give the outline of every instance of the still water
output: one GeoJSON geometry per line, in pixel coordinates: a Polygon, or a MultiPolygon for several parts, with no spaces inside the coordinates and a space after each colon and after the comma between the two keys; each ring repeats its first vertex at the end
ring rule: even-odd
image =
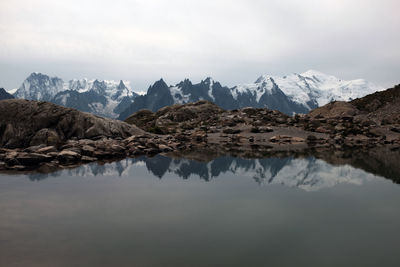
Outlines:
{"type": "Polygon", "coordinates": [[[291,158],[244,159],[228,157],[221,157],[209,162],[155,156],[151,158],[128,159],[103,165],[92,164],[48,174],[10,175],[0,174],[0,266],[400,266],[400,186],[391,180],[348,165],[333,165],[314,157],[291,158]]]}

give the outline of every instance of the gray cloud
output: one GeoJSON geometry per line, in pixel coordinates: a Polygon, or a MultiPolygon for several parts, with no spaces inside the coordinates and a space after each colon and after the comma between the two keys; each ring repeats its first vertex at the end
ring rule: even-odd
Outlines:
{"type": "Polygon", "coordinates": [[[130,79],[136,90],[146,90],[149,84],[163,76],[169,83],[175,83],[186,77],[197,81],[209,75],[227,85],[254,81],[261,74],[271,74],[282,75],[293,72],[302,72],[308,69],[316,69],[345,79],[364,78],[385,86],[389,86],[400,82],[400,36],[398,31],[400,24],[398,13],[400,6],[398,0],[328,0],[320,1],[304,0],[238,1],[216,0],[212,1],[180,0],[161,1],[127,0],[102,1],[1,0],[0,7],[0,85],[9,89],[17,87],[30,72],[37,71],[58,76],[64,79],[77,78],[130,79]]]}

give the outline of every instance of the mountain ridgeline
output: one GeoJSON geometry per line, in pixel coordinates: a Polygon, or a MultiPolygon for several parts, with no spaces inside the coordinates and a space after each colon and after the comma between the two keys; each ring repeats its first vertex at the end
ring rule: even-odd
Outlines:
{"type": "MultiPolygon", "coordinates": [[[[299,74],[291,74],[283,77],[264,75],[258,78],[254,83],[238,85],[230,88],[222,85],[211,78],[207,78],[196,84],[187,79],[171,87],[162,78],[150,86],[146,94],[140,96],[134,92],[127,81],[107,81],[82,79],[65,82],[59,78],[33,72],[14,93],[13,97],[31,100],[46,101],[102,116],[124,120],[134,113],[142,109],[147,109],[154,112],[165,106],[195,102],[201,100],[207,100],[214,103],[224,109],[231,110],[245,107],[266,108],[280,111],[289,115],[297,113],[306,113],[312,109],[322,106],[332,101],[349,101],[383,89],[362,79],[347,81],[312,70],[299,74]]],[[[0,96],[3,97],[2,91],[0,96]]]]}
{"type": "Polygon", "coordinates": [[[113,118],[117,118],[121,112],[129,106],[137,95],[129,86],[128,82],[122,80],[118,82],[114,81],[86,80],[88,79],[76,80],[71,80],[65,83],[61,78],[53,77],[39,73],[32,73],[14,93],[14,97],[23,99],[32,100],[45,101],[87,112],[106,117],[113,118]]]}
{"type": "Polygon", "coordinates": [[[201,100],[207,100],[216,104],[222,108],[228,110],[236,109],[245,107],[266,108],[280,111],[289,115],[297,113],[306,113],[313,109],[333,101],[349,101],[384,89],[362,79],[346,81],[315,71],[311,70],[301,74],[293,74],[281,77],[265,75],[258,78],[254,83],[248,84],[238,85],[231,88],[224,86],[210,78],[203,80],[197,84],[193,84],[188,78],[174,86],[169,86],[161,79],[149,88],[147,94],[136,98],[128,108],[120,114],[119,119],[124,120],[132,114],[142,109],[148,109],[154,112],[163,107],[174,104],[184,104],[194,102],[201,100]]]}

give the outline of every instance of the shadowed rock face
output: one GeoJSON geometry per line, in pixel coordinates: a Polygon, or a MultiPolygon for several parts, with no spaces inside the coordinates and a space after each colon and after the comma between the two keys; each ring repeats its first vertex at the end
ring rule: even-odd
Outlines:
{"type": "Polygon", "coordinates": [[[144,132],[133,125],[129,125],[123,122],[113,120],[99,117],[91,114],[85,113],[69,108],[62,107],[51,103],[16,99],[6,100],[0,102],[0,146],[9,148],[26,147],[39,144],[54,145],[64,142],[70,139],[94,139],[102,137],[125,138],[135,134],[141,134],[144,132]]]}
{"type": "Polygon", "coordinates": [[[127,118],[132,114],[142,109],[148,109],[152,111],[156,111],[165,106],[173,105],[174,101],[170,93],[168,85],[162,79],[153,84],[148,90],[147,94],[142,96],[138,96],[133,103],[128,106],[120,115],[118,119],[123,120],[127,118]]]}
{"type": "Polygon", "coordinates": [[[15,98],[14,97],[6,91],[5,92],[4,88],[0,88],[0,100],[11,99],[15,98]]]}

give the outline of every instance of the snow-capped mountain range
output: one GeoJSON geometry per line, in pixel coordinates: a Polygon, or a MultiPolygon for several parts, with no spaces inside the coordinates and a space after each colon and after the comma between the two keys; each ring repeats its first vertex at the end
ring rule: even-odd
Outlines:
{"type": "Polygon", "coordinates": [[[127,81],[107,81],[82,79],[65,82],[57,77],[52,77],[39,73],[32,73],[12,95],[17,98],[46,101],[107,117],[116,118],[123,120],[140,109],[148,109],[155,111],[163,107],[174,104],[181,104],[203,100],[208,100],[225,109],[235,109],[245,107],[255,107],[275,109],[290,115],[297,113],[306,113],[310,110],[336,100],[348,101],[385,89],[362,79],[346,81],[314,70],[310,70],[301,74],[294,73],[283,77],[263,75],[257,79],[254,83],[237,85],[231,88],[222,85],[211,78],[207,78],[196,84],[187,79],[173,86],[168,86],[162,78],[149,87],[146,94],[140,96],[134,92],[127,81]]]}
{"type": "Polygon", "coordinates": [[[347,81],[313,70],[309,70],[301,74],[294,73],[283,77],[264,75],[258,78],[253,84],[235,86],[232,90],[233,95],[236,100],[241,95],[247,93],[254,94],[258,103],[264,94],[272,94],[272,90],[277,87],[292,101],[306,107],[308,109],[312,109],[318,106],[322,106],[333,101],[349,101],[356,99],[383,89],[363,79],[359,79],[347,81]]]}
{"type": "Polygon", "coordinates": [[[133,92],[128,81],[124,81],[90,80],[86,79],[76,80],[76,79],[65,82],[61,79],[57,77],[52,77],[39,73],[32,73],[14,93],[14,97],[31,100],[48,101],[57,104],[78,109],[85,112],[90,112],[102,116],[114,118],[118,117],[119,113],[132,103],[137,94],[133,92]]]}
{"type": "Polygon", "coordinates": [[[362,79],[346,81],[314,70],[310,70],[301,74],[294,73],[283,77],[264,75],[258,78],[254,83],[238,85],[231,88],[226,87],[211,78],[207,78],[196,85],[187,79],[174,86],[169,86],[161,79],[149,88],[146,95],[140,96],[135,99],[128,109],[121,113],[119,119],[125,119],[133,113],[141,109],[148,109],[155,111],[162,107],[178,103],[181,104],[203,100],[207,100],[215,103],[225,109],[235,109],[245,107],[254,107],[275,109],[290,115],[297,113],[306,113],[312,109],[326,104],[332,101],[348,101],[385,89],[362,79]]]}
{"type": "Polygon", "coordinates": [[[199,178],[206,181],[210,181],[216,179],[225,174],[251,179],[263,186],[272,185],[281,185],[301,189],[307,191],[316,191],[327,188],[330,188],[342,183],[347,184],[360,185],[376,179],[379,177],[348,165],[334,166],[322,160],[311,157],[307,158],[276,158],[254,159],[246,159],[227,157],[221,157],[209,162],[202,162],[186,159],[173,159],[160,155],[151,158],[143,157],[132,159],[125,159],[121,161],[102,165],[96,164],[92,164],[84,165],[74,169],[64,170],[55,173],[45,174],[34,174],[29,177],[33,180],[40,180],[48,177],[69,176],[93,177],[99,175],[103,176],[126,177],[134,177],[137,172],[137,168],[147,168],[155,177],[162,178],[167,174],[173,174],[182,178],[182,179],[199,178]]]}

